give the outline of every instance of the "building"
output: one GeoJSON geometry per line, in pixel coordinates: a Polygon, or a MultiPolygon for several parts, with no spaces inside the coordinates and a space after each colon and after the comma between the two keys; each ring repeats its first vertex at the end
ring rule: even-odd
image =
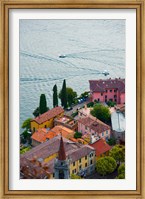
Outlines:
{"type": "Polygon", "coordinates": [[[117,103],[118,104],[124,104],[125,102],[125,79],[118,78],[114,79],[109,78],[111,79],[101,80],[103,79],[97,80],[91,80],[89,81],[90,85],[91,101],[93,101],[95,100],[99,102],[105,102],[112,101],[117,103]]]}
{"type": "Polygon", "coordinates": [[[35,132],[37,129],[42,128],[52,128],[54,125],[54,119],[60,117],[64,115],[64,111],[62,107],[59,106],[54,108],[50,110],[49,110],[45,113],[44,113],[39,116],[35,118],[31,121],[31,132],[35,132]]]}
{"type": "Polygon", "coordinates": [[[96,119],[93,117],[85,117],[78,120],[78,131],[82,133],[83,136],[87,134],[91,135],[90,136],[91,142],[92,143],[96,141],[101,138],[106,139],[104,140],[108,140],[110,137],[110,126],[109,126],[102,122],[98,119],[96,119]]]}
{"type": "Polygon", "coordinates": [[[70,163],[70,158],[69,160],[66,156],[63,140],[63,138],[61,137],[59,150],[58,153],[58,159],[57,157],[54,163],[54,178],[57,179],[69,179],[70,177],[70,167],[69,169],[70,163]]]}
{"type": "Polygon", "coordinates": [[[75,131],[77,131],[78,126],[77,121],[68,116],[64,115],[62,117],[56,118],[55,118],[54,122],[54,126],[61,125],[75,131]]]}
{"type": "Polygon", "coordinates": [[[63,126],[59,125],[60,126],[56,126],[50,130],[51,129],[46,128],[48,129],[45,128],[39,129],[35,131],[31,137],[32,141],[32,146],[36,146],[40,144],[41,143],[45,142],[55,137],[56,136],[61,134],[64,137],[68,139],[72,138],[74,137],[74,133],[76,133],[72,130],[63,126]]]}
{"type": "Polygon", "coordinates": [[[31,137],[32,141],[32,146],[36,146],[51,139],[56,136],[56,133],[54,132],[49,132],[50,129],[48,128],[40,128],[36,130],[31,137]]]}
{"type": "Polygon", "coordinates": [[[112,113],[111,116],[112,132],[114,137],[120,142],[125,142],[125,119],[124,114],[117,109],[117,110],[112,113]]]}
{"type": "Polygon", "coordinates": [[[99,159],[101,157],[108,156],[109,155],[109,151],[110,151],[112,147],[106,143],[107,142],[102,139],[99,139],[99,140],[93,143],[94,144],[88,144],[95,149],[96,153],[96,159],[99,159]]]}
{"type": "Polygon", "coordinates": [[[89,116],[90,117],[91,116],[90,112],[92,108],[88,108],[86,104],[85,104],[84,108],[79,109],[78,112],[78,117],[81,118],[89,116]]]}
{"type": "Polygon", "coordinates": [[[28,159],[24,157],[22,158],[21,159],[20,176],[21,179],[48,179],[50,178],[50,174],[47,164],[43,163],[41,163],[41,158],[37,159],[36,157],[31,158],[33,159],[28,160],[28,159]]]}
{"type": "MultiPolygon", "coordinates": [[[[66,156],[66,159],[69,159],[70,163],[69,164],[69,176],[71,176],[71,174],[77,174],[81,175],[82,173],[89,174],[93,173],[95,170],[96,159],[95,156],[95,149],[90,146],[77,143],[75,143],[65,138],[63,138],[63,142],[66,156]]],[[[59,155],[58,153],[60,148],[60,144],[61,136],[59,135],[35,147],[29,151],[24,154],[23,153],[20,157],[20,166],[23,167],[24,165],[24,159],[26,159],[31,162],[35,158],[37,161],[41,159],[41,164],[47,166],[50,174],[50,178],[54,178],[55,174],[55,170],[54,167],[56,159],[59,155]]]]}
{"type": "Polygon", "coordinates": [[[52,133],[51,132],[56,134],[57,135],[61,135],[63,137],[68,139],[73,138],[75,133],[74,130],[72,130],[66,127],[59,125],[57,126],[56,126],[49,131],[48,133],[52,133]]]}

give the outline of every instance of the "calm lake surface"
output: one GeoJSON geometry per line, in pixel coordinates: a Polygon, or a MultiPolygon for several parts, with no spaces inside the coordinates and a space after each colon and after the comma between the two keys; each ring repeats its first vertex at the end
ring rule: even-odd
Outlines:
{"type": "Polygon", "coordinates": [[[33,117],[32,113],[37,106],[38,108],[40,95],[43,93],[46,95],[48,107],[52,109],[52,87],[57,83],[58,91],[61,89],[63,80],[66,79],[67,87],[72,87],[78,94],[78,95],[85,91],[89,91],[89,84],[88,80],[94,79],[113,78],[119,78],[117,77],[125,78],[125,20],[20,20],[20,126],[26,118],[33,117]],[[106,77],[100,73],[107,69],[111,75],[106,77]],[[59,55],[65,55],[67,56],[64,58],[59,58],[59,55]]]}

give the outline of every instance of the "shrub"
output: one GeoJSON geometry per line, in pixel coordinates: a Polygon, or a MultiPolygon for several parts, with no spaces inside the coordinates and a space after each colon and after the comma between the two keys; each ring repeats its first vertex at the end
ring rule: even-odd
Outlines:
{"type": "Polygon", "coordinates": [[[74,134],[74,138],[77,138],[75,139],[80,138],[82,137],[82,133],[81,132],[77,132],[74,134]]]}

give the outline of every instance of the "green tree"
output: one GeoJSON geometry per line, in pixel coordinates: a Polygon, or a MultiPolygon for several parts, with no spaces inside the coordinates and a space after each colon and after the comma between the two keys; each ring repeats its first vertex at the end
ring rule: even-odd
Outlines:
{"type": "Polygon", "coordinates": [[[97,160],[96,166],[96,170],[99,174],[103,175],[103,176],[111,173],[116,169],[117,165],[115,160],[114,159],[114,158],[107,156],[105,157],[103,157],[97,160]]]}
{"type": "Polygon", "coordinates": [[[93,108],[93,110],[91,110],[91,114],[95,117],[99,119],[105,123],[108,123],[106,124],[110,123],[111,116],[109,108],[104,106],[101,104],[96,104],[93,108]]]}
{"type": "Polygon", "coordinates": [[[59,94],[59,98],[61,99],[61,105],[65,108],[67,108],[67,94],[66,87],[66,83],[65,79],[64,79],[62,88],[59,94]]]}
{"type": "MultiPolygon", "coordinates": [[[[66,89],[67,101],[67,105],[70,106],[73,104],[71,103],[75,103],[75,100],[77,96],[77,94],[72,88],[68,87],[66,89]]],[[[61,90],[59,94],[59,98],[61,99],[62,102],[63,90],[61,90]]]]}
{"type": "Polygon", "coordinates": [[[23,122],[23,123],[21,127],[22,128],[26,130],[29,130],[31,126],[31,120],[33,119],[29,118],[27,119],[23,122]]]}
{"type": "Polygon", "coordinates": [[[120,165],[120,163],[125,161],[125,146],[121,145],[115,145],[109,152],[109,156],[114,158],[119,165],[120,165]]]}
{"type": "Polygon", "coordinates": [[[74,138],[77,138],[75,139],[80,138],[82,137],[82,133],[81,132],[77,132],[74,134],[74,138]]]}
{"type": "Polygon", "coordinates": [[[118,169],[118,177],[117,175],[116,179],[125,179],[125,164],[124,163],[120,165],[118,169]]]}
{"type": "Polygon", "coordinates": [[[107,104],[109,107],[114,107],[116,104],[116,102],[110,101],[108,101],[107,104]]]}
{"type": "Polygon", "coordinates": [[[40,112],[38,113],[42,114],[46,112],[47,112],[48,108],[47,107],[46,97],[45,94],[41,94],[40,98],[39,109],[40,112]]]}
{"type": "Polygon", "coordinates": [[[68,105],[71,106],[72,104],[73,103],[74,103],[77,96],[77,94],[72,88],[68,87],[66,89],[67,95],[68,105]]]}
{"type": "Polygon", "coordinates": [[[58,102],[57,89],[57,85],[55,84],[53,88],[53,107],[57,107],[58,106],[58,102]]]}
{"type": "Polygon", "coordinates": [[[38,107],[34,110],[33,115],[36,117],[38,117],[40,112],[39,107],[38,107]]]}

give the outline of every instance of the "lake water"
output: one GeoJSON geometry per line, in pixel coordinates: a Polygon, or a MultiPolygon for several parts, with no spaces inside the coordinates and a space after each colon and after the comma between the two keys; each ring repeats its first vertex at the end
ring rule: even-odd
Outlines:
{"type": "Polygon", "coordinates": [[[20,125],[26,118],[33,117],[32,113],[37,106],[38,108],[40,95],[44,93],[47,99],[47,105],[52,109],[52,87],[57,83],[58,91],[60,90],[64,79],[66,79],[67,87],[72,87],[78,94],[78,95],[85,91],[89,91],[89,84],[88,80],[94,79],[112,78],[116,78],[120,77],[125,78],[125,20],[20,20],[20,125]],[[107,69],[111,75],[106,77],[100,73],[107,69]],[[66,58],[58,58],[62,54],[66,54],[66,58]]]}

